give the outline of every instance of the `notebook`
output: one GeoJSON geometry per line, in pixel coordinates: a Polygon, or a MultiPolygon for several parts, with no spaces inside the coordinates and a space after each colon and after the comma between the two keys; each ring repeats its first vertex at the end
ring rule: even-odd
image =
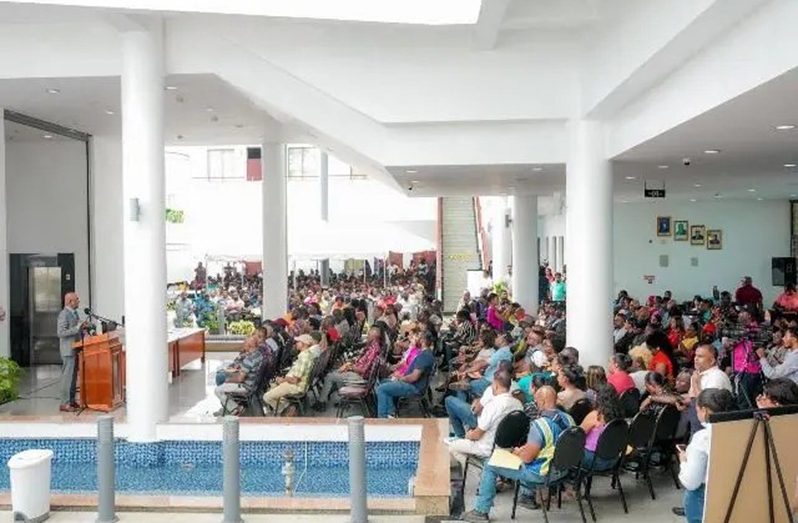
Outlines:
{"type": "Polygon", "coordinates": [[[520,457],[505,449],[495,449],[490,459],[488,464],[496,467],[514,470],[520,470],[524,463],[520,457]]]}

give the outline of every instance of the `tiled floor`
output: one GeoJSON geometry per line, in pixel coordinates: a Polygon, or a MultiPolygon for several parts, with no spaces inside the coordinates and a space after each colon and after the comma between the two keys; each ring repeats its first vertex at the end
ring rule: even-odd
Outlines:
{"type": "MultiPolygon", "coordinates": [[[[191,513],[183,514],[148,512],[118,513],[120,523],[159,523],[167,520],[171,523],[219,523],[221,515],[217,513],[213,514],[205,514],[191,513]]],[[[347,515],[322,516],[313,514],[305,515],[297,515],[287,514],[283,515],[245,514],[245,521],[249,523],[347,523],[352,519],[347,515]]],[[[96,513],[88,512],[52,512],[47,522],[60,523],[94,523],[96,519],[96,513]]],[[[370,523],[424,523],[424,516],[373,516],[368,518],[370,523]]],[[[11,521],[12,513],[0,511],[0,521],[11,521]]]]}
{"type": "MultiPolygon", "coordinates": [[[[205,365],[197,361],[187,365],[169,386],[169,411],[170,421],[207,421],[213,419],[212,415],[219,407],[219,402],[213,394],[215,370],[226,360],[232,359],[235,355],[230,353],[208,353],[205,365]]],[[[0,420],[13,416],[31,416],[61,419],[65,421],[94,417],[98,414],[88,410],[78,414],[59,412],[59,388],[60,366],[41,366],[26,369],[20,387],[20,399],[0,406],[0,420]]],[[[116,419],[121,420],[126,416],[124,406],[113,412],[116,419]]]]}

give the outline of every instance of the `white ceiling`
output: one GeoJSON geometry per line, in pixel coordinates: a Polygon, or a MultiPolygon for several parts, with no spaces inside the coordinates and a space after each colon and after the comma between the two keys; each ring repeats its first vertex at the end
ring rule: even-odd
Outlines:
{"type": "MultiPolygon", "coordinates": [[[[247,144],[259,142],[267,126],[274,123],[267,114],[255,106],[244,96],[214,75],[171,75],[164,84],[178,89],[164,91],[165,111],[165,140],[167,145],[247,144]]],[[[88,77],[84,78],[41,78],[0,80],[0,106],[5,108],[93,135],[119,135],[121,130],[120,107],[120,82],[118,77],[88,77]],[[60,92],[52,95],[47,89],[56,89],[60,92]]],[[[23,133],[19,139],[40,139],[41,133],[23,133]]]]}
{"type": "Polygon", "coordinates": [[[775,131],[774,126],[782,124],[798,124],[798,106],[795,102],[798,91],[798,68],[758,87],[618,156],[614,170],[616,178],[616,195],[624,200],[642,199],[642,179],[665,181],[669,195],[684,199],[709,200],[719,194],[721,198],[770,199],[782,199],[798,193],[798,169],[784,167],[784,163],[798,163],[798,128],[790,131],[775,131]],[[705,154],[704,150],[720,150],[719,154],[705,154]],[[690,166],[683,165],[683,158],[690,158],[690,166]],[[669,169],[659,169],[658,165],[668,165],[669,169]],[[626,180],[626,176],[635,176],[636,180],[626,180]]]}
{"type": "Polygon", "coordinates": [[[388,171],[396,178],[403,190],[410,196],[471,195],[531,194],[548,195],[563,189],[565,180],[565,166],[561,164],[503,164],[501,165],[461,165],[405,166],[386,167],[388,171]]]}

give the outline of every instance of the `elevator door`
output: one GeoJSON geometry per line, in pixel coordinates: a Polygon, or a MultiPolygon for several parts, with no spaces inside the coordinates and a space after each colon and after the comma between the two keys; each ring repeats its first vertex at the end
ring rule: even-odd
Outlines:
{"type": "Polygon", "coordinates": [[[60,364],[59,341],[57,335],[57,318],[61,308],[61,267],[53,266],[46,267],[34,266],[29,269],[30,315],[31,334],[30,341],[30,360],[32,365],[53,364],[60,364]]]}

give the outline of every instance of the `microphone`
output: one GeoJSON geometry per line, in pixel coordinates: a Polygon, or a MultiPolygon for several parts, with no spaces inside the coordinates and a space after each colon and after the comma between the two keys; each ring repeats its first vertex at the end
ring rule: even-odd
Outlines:
{"type": "Polygon", "coordinates": [[[83,311],[88,316],[99,320],[103,322],[118,324],[116,321],[99,315],[93,312],[90,308],[86,307],[83,311]]]}

